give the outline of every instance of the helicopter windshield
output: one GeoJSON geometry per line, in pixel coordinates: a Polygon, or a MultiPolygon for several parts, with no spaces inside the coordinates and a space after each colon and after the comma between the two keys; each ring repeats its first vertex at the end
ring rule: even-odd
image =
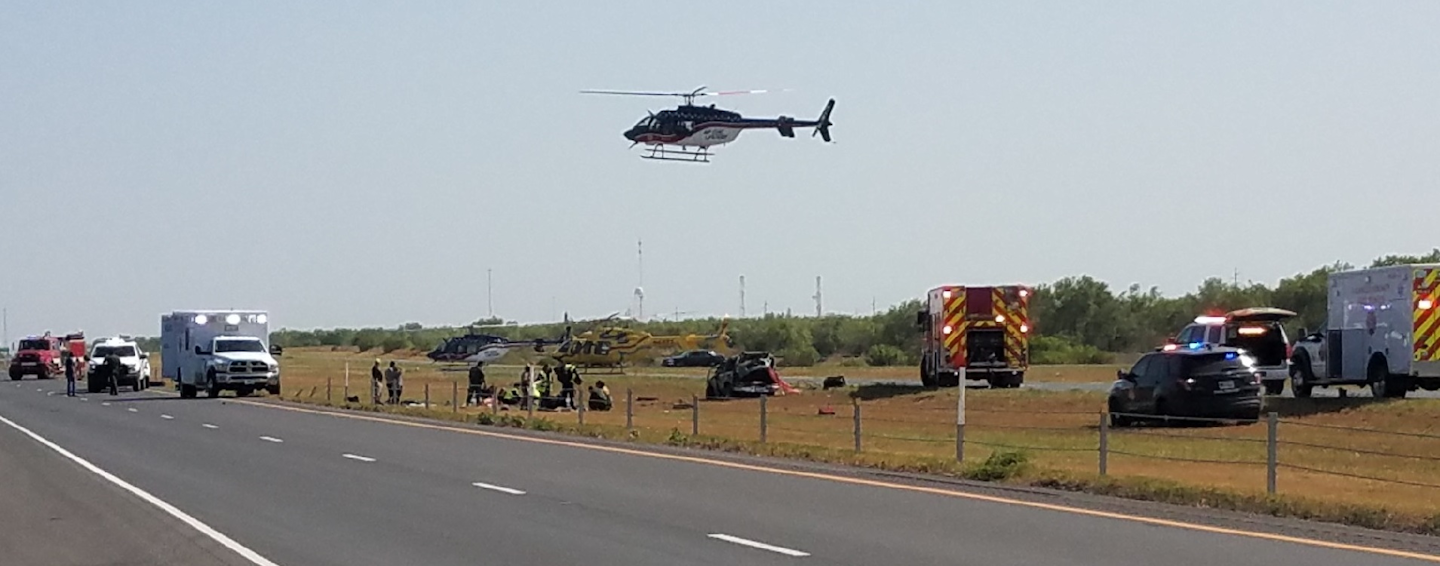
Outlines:
{"type": "Polygon", "coordinates": [[[648,116],[636,123],[635,128],[651,128],[654,122],[654,117],[648,116]]]}

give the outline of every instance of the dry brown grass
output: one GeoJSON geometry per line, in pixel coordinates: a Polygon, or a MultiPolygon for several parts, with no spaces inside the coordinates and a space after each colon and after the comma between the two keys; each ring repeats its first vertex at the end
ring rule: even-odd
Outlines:
{"type": "MultiPolygon", "coordinates": [[[[945,461],[953,461],[956,389],[932,391],[900,385],[810,391],[768,399],[768,453],[839,460],[865,465],[945,471],[945,461]],[[853,396],[857,396],[862,418],[862,454],[854,455],[853,396]]],[[[1440,461],[1364,454],[1355,450],[1440,456],[1440,438],[1339,430],[1315,425],[1356,427],[1403,433],[1440,435],[1440,400],[1411,399],[1399,401],[1278,399],[1268,409],[1281,413],[1279,462],[1290,465],[1418,483],[1440,484],[1440,461]]],[[[967,462],[982,460],[993,451],[1014,447],[1027,453],[1035,465],[1029,477],[1059,484],[1104,482],[1098,477],[1098,428],[1104,398],[1102,393],[1022,390],[967,391],[967,462]]],[[[1253,501],[1266,501],[1266,423],[1246,425],[1142,428],[1111,431],[1109,478],[1216,489],[1253,501]]],[[[585,413],[590,429],[625,430],[625,391],[633,393],[635,437],[660,443],[691,435],[691,395],[703,395],[704,381],[681,376],[694,369],[585,376],[606,381],[616,398],[616,411],[585,413]]],[[[1284,468],[1279,471],[1279,493],[1295,500],[1354,506],[1382,514],[1391,512],[1414,519],[1405,524],[1440,523],[1440,488],[1420,487],[1284,468]]],[[[328,378],[333,402],[341,402],[346,362],[350,364],[350,393],[368,401],[368,370],[374,354],[296,348],[282,359],[287,398],[323,403],[328,378]]],[[[700,437],[754,447],[760,436],[759,400],[700,401],[700,437]]],[[[405,399],[422,401],[427,383],[433,408],[450,413],[452,394],[464,395],[464,372],[441,372],[441,367],[415,355],[390,356],[407,368],[405,399]]],[[[1099,381],[1114,368],[1055,368],[1056,375],[1066,380],[1099,381]]],[[[487,372],[493,384],[517,381],[520,367],[496,366],[487,372]]],[[[535,413],[551,421],[571,426],[579,421],[576,413],[535,413]]],[[[470,419],[483,409],[459,408],[470,419]]],[[[882,371],[894,368],[843,368],[882,371]]]]}

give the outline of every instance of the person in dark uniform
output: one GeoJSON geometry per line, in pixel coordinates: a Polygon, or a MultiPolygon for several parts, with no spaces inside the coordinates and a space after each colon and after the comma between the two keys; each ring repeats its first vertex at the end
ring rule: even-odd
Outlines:
{"type": "Polygon", "coordinates": [[[466,405],[472,404],[477,405],[481,404],[485,394],[486,379],[481,362],[476,364],[469,369],[468,379],[467,398],[466,405]]]}
{"type": "Polygon", "coordinates": [[[109,394],[113,396],[118,394],[118,381],[125,368],[119,356],[113,353],[109,353],[104,359],[103,367],[105,372],[108,386],[109,394]]]}
{"type": "Polygon", "coordinates": [[[558,368],[557,374],[561,387],[562,406],[572,410],[576,409],[575,400],[575,389],[579,379],[578,371],[574,365],[570,364],[566,364],[558,368]]]}
{"type": "Polygon", "coordinates": [[[75,361],[72,354],[67,351],[62,354],[66,381],[66,395],[72,397],[76,397],[76,374],[75,361]]]}

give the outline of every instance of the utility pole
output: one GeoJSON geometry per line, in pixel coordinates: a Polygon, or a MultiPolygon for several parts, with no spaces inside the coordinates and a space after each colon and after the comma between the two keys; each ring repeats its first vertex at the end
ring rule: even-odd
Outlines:
{"type": "Polygon", "coordinates": [[[488,318],[494,319],[493,300],[493,269],[487,268],[487,296],[488,318]]]}
{"type": "Polygon", "coordinates": [[[7,349],[10,347],[10,344],[8,332],[8,308],[0,309],[0,321],[0,325],[3,325],[3,341],[0,345],[7,349]]]}
{"type": "Polygon", "coordinates": [[[745,275],[739,275],[739,297],[740,301],[739,306],[739,317],[743,319],[746,315],[745,310],[745,275]]]}

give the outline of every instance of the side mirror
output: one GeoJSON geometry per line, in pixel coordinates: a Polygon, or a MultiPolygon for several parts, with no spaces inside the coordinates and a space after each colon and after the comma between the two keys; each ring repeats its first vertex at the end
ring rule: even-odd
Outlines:
{"type": "Polygon", "coordinates": [[[1312,335],[1311,334],[1306,327],[1301,326],[1298,330],[1300,336],[1308,337],[1312,335]]]}
{"type": "Polygon", "coordinates": [[[1133,374],[1129,373],[1122,369],[1123,370],[1117,370],[1117,379],[1126,381],[1134,382],[1135,378],[1133,374]]]}
{"type": "Polygon", "coordinates": [[[197,345],[195,346],[194,347],[194,353],[197,355],[203,355],[203,351],[201,347],[202,346],[197,345]]]}
{"type": "Polygon", "coordinates": [[[148,360],[149,358],[149,354],[147,353],[141,353],[139,357],[140,359],[144,359],[148,360]]]}

